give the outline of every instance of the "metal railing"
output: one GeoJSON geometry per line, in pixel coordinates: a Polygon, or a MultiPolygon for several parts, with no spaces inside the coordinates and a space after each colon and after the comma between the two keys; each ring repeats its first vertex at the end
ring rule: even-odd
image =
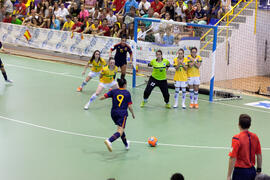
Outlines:
{"type": "MultiPolygon", "coordinates": [[[[229,20],[229,16],[231,16],[232,15],[235,8],[242,2],[246,2],[247,1],[240,0],[237,4],[232,7],[231,10],[226,13],[214,26],[218,26],[218,24],[226,18],[227,18],[227,22],[225,27],[221,28],[218,32],[218,36],[224,29],[227,29],[228,30],[227,26],[238,16],[239,16],[239,14],[249,6],[254,0],[249,1],[238,13],[234,15],[232,19],[229,20]]],[[[213,40],[213,38],[211,38],[200,50],[200,52],[204,50],[213,40]]],[[[205,33],[200,39],[201,41],[213,30],[211,29],[205,33]]],[[[256,10],[255,12],[255,23],[256,21],[256,10]]],[[[256,32],[256,28],[255,26],[254,32],[256,32]]],[[[256,4],[257,4],[257,0],[256,0],[256,4]]],[[[227,34],[228,36],[228,32],[227,30],[227,34]]],[[[256,6],[257,8],[257,5],[256,6]]]]}

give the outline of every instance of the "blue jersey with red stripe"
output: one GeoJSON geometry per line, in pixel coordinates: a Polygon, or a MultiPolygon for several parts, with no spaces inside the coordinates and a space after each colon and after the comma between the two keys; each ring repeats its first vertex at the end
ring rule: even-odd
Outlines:
{"type": "Polygon", "coordinates": [[[118,113],[124,116],[127,116],[128,114],[128,110],[127,112],[128,106],[128,105],[132,104],[132,102],[130,92],[125,89],[119,88],[120,89],[115,89],[110,91],[104,95],[107,98],[112,98],[112,107],[111,112],[114,113],[118,113]]]}
{"type": "Polygon", "coordinates": [[[117,44],[113,46],[115,47],[111,48],[112,51],[116,50],[115,59],[117,61],[121,60],[124,61],[122,60],[126,61],[128,51],[131,56],[132,52],[131,47],[127,44],[123,45],[120,43],[117,44]]]}

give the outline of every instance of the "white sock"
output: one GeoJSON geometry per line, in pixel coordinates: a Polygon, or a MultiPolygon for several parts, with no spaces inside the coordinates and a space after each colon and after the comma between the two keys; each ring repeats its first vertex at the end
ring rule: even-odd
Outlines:
{"type": "Polygon", "coordinates": [[[198,91],[194,91],[194,101],[196,105],[198,102],[198,94],[199,96],[198,91]]]}
{"type": "Polygon", "coordinates": [[[96,93],[94,93],[91,97],[89,101],[89,103],[92,103],[97,97],[96,93]]]}
{"type": "Polygon", "coordinates": [[[175,97],[175,102],[178,103],[179,93],[180,88],[175,88],[175,94],[174,99],[175,97]]]}
{"type": "Polygon", "coordinates": [[[182,104],[185,104],[186,94],[186,88],[184,88],[186,87],[182,88],[182,104]]]}
{"type": "Polygon", "coordinates": [[[193,102],[194,93],[193,89],[189,89],[190,99],[190,103],[193,104],[194,100],[193,102]]]}

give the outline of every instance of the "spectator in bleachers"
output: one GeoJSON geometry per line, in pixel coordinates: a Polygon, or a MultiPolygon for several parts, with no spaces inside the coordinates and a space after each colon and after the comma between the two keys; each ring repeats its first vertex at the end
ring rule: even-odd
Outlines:
{"type": "Polygon", "coordinates": [[[126,0],[114,0],[111,6],[111,9],[115,9],[116,14],[117,13],[121,13],[119,12],[123,9],[126,2],[126,0]]]}
{"type": "Polygon", "coordinates": [[[19,2],[16,6],[16,12],[15,13],[18,17],[19,18],[23,18],[26,14],[26,7],[22,0],[19,0],[19,2]]]}
{"type": "Polygon", "coordinates": [[[145,41],[146,33],[145,25],[143,23],[140,27],[140,30],[137,35],[138,40],[145,41]]]}
{"type": "Polygon", "coordinates": [[[58,20],[62,23],[66,22],[66,16],[70,14],[69,13],[67,9],[65,7],[63,3],[60,5],[60,9],[59,7],[58,10],[53,13],[56,15],[57,19],[60,19],[58,20]]]}
{"type": "Polygon", "coordinates": [[[99,9],[98,7],[95,7],[94,12],[92,14],[92,19],[99,19],[100,18],[100,14],[99,9]]]}
{"type": "Polygon", "coordinates": [[[187,8],[184,3],[183,0],[178,0],[175,4],[175,12],[176,14],[175,21],[178,16],[179,18],[180,16],[181,20],[185,19],[185,12],[184,12],[187,8]]]}
{"type": "Polygon", "coordinates": [[[71,3],[71,5],[69,7],[69,12],[72,17],[77,17],[80,13],[81,11],[79,7],[79,6],[80,5],[75,2],[71,3]]]}
{"type": "Polygon", "coordinates": [[[99,31],[98,35],[106,36],[110,36],[110,29],[108,25],[108,20],[106,19],[104,19],[102,23],[103,24],[98,27],[99,31]]]}
{"type": "Polygon", "coordinates": [[[131,6],[130,9],[129,13],[126,13],[124,17],[124,23],[128,25],[129,25],[129,24],[134,22],[134,18],[137,17],[136,12],[136,10],[134,6],[131,6]]]}
{"type": "Polygon", "coordinates": [[[208,12],[209,18],[217,18],[221,3],[221,0],[209,0],[209,10],[208,12]]]}
{"type": "Polygon", "coordinates": [[[161,16],[165,15],[165,13],[169,13],[170,14],[170,18],[173,19],[174,19],[175,13],[175,8],[173,2],[173,0],[167,0],[164,6],[161,11],[161,16]]]}
{"type": "Polygon", "coordinates": [[[86,10],[84,5],[81,5],[81,10],[79,14],[79,21],[82,22],[83,22],[86,17],[89,17],[89,12],[86,10]]]}
{"type": "Polygon", "coordinates": [[[118,33],[120,29],[118,24],[116,22],[111,30],[111,33],[110,33],[112,37],[118,37],[118,33]]]}
{"type": "Polygon", "coordinates": [[[138,9],[138,2],[137,4],[136,0],[127,0],[124,6],[124,14],[126,14],[130,12],[131,7],[135,7],[133,8],[138,9]]]}
{"type": "Polygon", "coordinates": [[[99,28],[99,20],[98,19],[94,19],[94,23],[90,26],[91,35],[92,34],[96,35],[99,31],[98,26],[99,28]]]}
{"type": "Polygon", "coordinates": [[[128,27],[128,32],[127,37],[128,39],[132,39],[133,41],[134,37],[134,23],[130,23],[128,27]]]}
{"type": "Polygon", "coordinates": [[[154,31],[150,30],[146,33],[145,40],[147,42],[155,42],[155,35],[154,37],[153,32],[154,31]]]}
{"type": "Polygon", "coordinates": [[[11,24],[15,24],[20,25],[22,24],[22,22],[18,17],[17,19],[16,15],[12,15],[11,24]]]}
{"type": "Polygon", "coordinates": [[[50,28],[51,29],[60,30],[60,22],[56,17],[54,14],[51,19],[50,28]]]}
{"type": "Polygon", "coordinates": [[[153,8],[154,12],[156,12],[160,14],[162,9],[164,6],[164,5],[161,1],[157,0],[154,0],[151,4],[151,8],[153,8]]]}
{"type": "Polygon", "coordinates": [[[108,15],[106,7],[105,9],[104,7],[101,11],[99,18],[100,21],[104,21],[102,20],[106,19],[107,15],[108,15]]]}
{"type": "Polygon", "coordinates": [[[66,18],[67,20],[64,24],[62,28],[62,31],[71,31],[72,26],[73,28],[74,22],[72,20],[71,16],[69,15],[67,15],[66,18]]]}
{"type": "Polygon", "coordinates": [[[140,13],[141,16],[145,15],[146,13],[147,15],[148,10],[151,6],[151,4],[146,0],[141,0],[141,2],[139,4],[138,9],[140,13]]]}
{"type": "Polygon", "coordinates": [[[194,10],[192,1],[188,1],[188,8],[184,11],[185,13],[187,23],[188,22],[192,22],[194,18],[195,14],[195,11],[194,10]]]}
{"type": "Polygon", "coordinates": [[[117,37],[121,38],[124,34],[126,36],[128,33],[127,25],[124,23],[122,23],[121,26],[120,30],[118,32],[117,37]]]}
{"type": "Polygon", "coordinates": [[[7,12],[6,12],[4,17],[3,20],[4,23],[11,23],[12,18],[11,15],[12,14],[10,14],[7,12]]]}
{"type": "Polygon", "coordinates": [[[108,21],[108,25],[110,28],[114,26],[113,25],[117,22],[117,17],[113,14],[113,10],[111,9],[110,9],[108,14],[106,18],[108,21]]]}
{"type": "MultiPolygon", "coordinates": [[[[150,7],[147,12],[148,13],[142,16],[144,18],[153,18],[154,12],[153,8],[150,7]]],[[[143,22],[146,26],[148,28],[152,23],[149,21],[143,21],[143,22]]]]}
{"type": "Polygon", "coordinates": [[[164,45],[173,45],[174,41],[174,37],[171,33],[171,28],[167,27],[165,30],[166,34],[162,37],[162,41],[164,45]]]}
{"type": "Polygon", "coordinates": [[[207,24],[207,14],[205,10],[203,9],[202,8],[200,3],[198,1],[196,4],[195,18],[194,16],[193,23],[195,23],[205,25],[207,24]]]}
{"type": "Polygon", "coordinates": [[[91,17],[87,17],[86,19],[85,17],[82,27],[82,33],[86,34],[90,34],[91,32],[89,27],[92,25],[92,18],[91,17]]]}
{"type": "Polygon", "coordinates": [[[73,25],[71,30],[74,32],[82,33],[81,32],[83,31],[82,28],[83,23],[78,20],[78,17],[74,17],[74,25],[73,25]]]}
{"type": "Polygon", "coordinates": [[[91,9],[95,7],[96,7],[97,3],[97,0],[85,0],[85,4],[84,4],[86,9],[91,9]]]}
{"type": "Polygon", "coordinates": [[[9,0],[5,0],[4,3],[5,12],[7,12],[11,14],[12,12],[13,14],[13,5],[11,1],[9,0]]]}
{"type": "Polygon", "coordinates": [[[219,9],[218,15],[219,19],[226,13],[230,10],[231,10],[231,0],[221,0],[220,11],[219,9]]]}

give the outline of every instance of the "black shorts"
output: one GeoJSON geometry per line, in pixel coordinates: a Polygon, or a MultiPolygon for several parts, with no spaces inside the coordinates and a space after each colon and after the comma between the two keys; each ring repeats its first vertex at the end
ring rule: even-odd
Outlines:
{"type": "Polygon", "coordinates": [[[122,66],[127,64],[127,61],[125,60],[119,59],[121,60],[115,60],[115,65],[118,67],[122,67],[122,66]]]}
{"type": "Polygon", "coordinates": [[[0,68],[3,68],[4,66],[4,65],[1,60],[1,57],[0,60],[0,68]]]}
{"type": "Polygon", "coordinates": [[[127,114],[126,113],[124,114],[117,112],[111,112],[111,116],[113,121],[114,121],[115,125],[117,125],[123,128],[125,128],[127,118],[127,114]]]}

